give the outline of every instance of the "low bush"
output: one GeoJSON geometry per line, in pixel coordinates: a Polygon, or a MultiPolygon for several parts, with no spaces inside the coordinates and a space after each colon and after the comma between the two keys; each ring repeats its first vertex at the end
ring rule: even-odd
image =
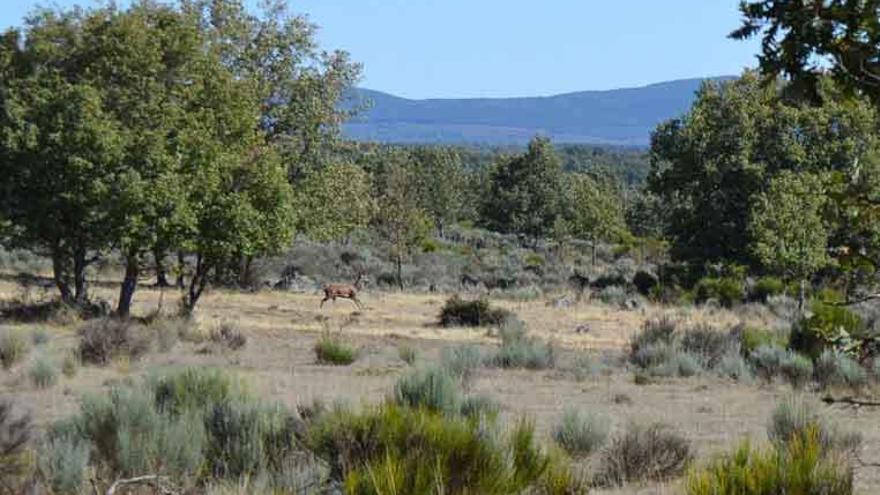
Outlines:
{"type": "Polygon", "coordinates": [[[491,421],[495,420],[501,409],[501,405],[491,396],[483,394],[471,395],[464,398],[461,405],[460,410],[461,415],[468,418],[472,418],[476,419],[485,418],[491,421]]]}
{"type": "Polygon", "coordinates": [[[771,330],[749,326],[741,325],[733,328],[731,333],[734,338],[738,339],[743,355],[747,357],[757,349],[762,346],[775,346],[783,348],[788,346],[788,339],[771,330]]]}
{"type": "Polygon", "coordinates": [[[499,325],[506,319],[512,316],[510,312],[501,308],[493,308],[487,299],[482,298],[474,300],[465,300],[456,295],[448,299],[443,307],[439,316],[439,321],[442,326],[486,326],[499,325]]]}
{"type": "Polygon", "coordinates": [[[617,307],[621,307],[629,299],[629,295],[624,287],[612,285],[603,288],[596,293],[593,297],[606,304],[617,307]]]}
{"type": "Polygon", "coordinates": [[[87,440],[71,431],[67,431],[59,434],[51,435],[41,444],[37,454],[38,466],[41,479],[54,493],[63,494],[75,494],[82,493],[87,476],[87,470],[90,459],[90,446],[87,440]]]}
{"type": "Polygon", "coordinates": [[[553,431],[553,436],[557,443],[573,456],[587,456],[599,450],[607,442],[610,430],[610,421],[606,418],[591,414],[586,414],[576,409],[566,408],[561,423],[556,426],[553,431]]]}
{"type": "Polygon", "coordinates": [[[629,354],[631,359],[639,353],[639,350],[646,346],[660,343],[670,345],[672,345],[677,336],[677,321],[666,317],[662,317],[664,318],[647,320],[644,324],[642,330],[630,339],[630,349],[629,354]]]}
{"type": "Polygon", "coordinates": [[[810,432],[814,431],[823,449],[827,451],[850,452],[858,448],[862,440],[860,434],[841,430],[838,426],[830,422],[817,411],[821,406],[800,395],[794,395],[788,397],[779,403],[772,413],[768,428],[768,436],[772,442],[782,446],[796,438],[803,439],[809,436],[810,432]]]}
{"type": "Polygon", "coordinates": [[[27,355],[29,348],[27,341],[20,333],[7,329],[0,329],[0,364],[3,368],[8,370],[14,365],[19,362],[27,355]]]}
{"type": "Polygon", "coordinates": [[[784,294],[786,289],[784,281],[778,277],[768,276],[757,279],[750,289],[748,297],[750,301],[766,303],[770,297],[784,294]]]}
{"type": "Polygon", "coordinates": [[[71,378],[75,376],[79,370],[80,364],[79,356],[78,352],[70,351],[65,353],[64,359],[62,361],[61,369],[64,376],[71,378]]]}
{"type": "Polygon", "coordinates": [[[409,407],[420,407],[445,413],[459,413],[462,400],[458,382],[455,376],[444,368],[436,367],[423,368],[400,378],[395,385],[394,396],[398,404],[409,407]]]}
{"type": "Polygon", "coordinates": [[[822,389],[826,389],[832,387],[846,387],[859,390],[868,384],[868,375],[864,368],[857,362],[846,354],[826,349],[817,360],[814,367],[814,374],[817,382],[822,389]]]}
{"type": "Polygon", "coordinates": [[[503,342],[496,354],[490,357],[488,361],[492,366],[504,368],[547,369],[555,367],[556,355],[553,345],[537,339],[527,337],[525,338],[503,342]]]}
{"type": "Polygon", "coordinates": [[[477,370],[482,365],[482,357],[479,348],[473,345],[464,344],[457,346],[444,348],[441,355],[441,366],[464,384],[468,384],[477,370]]]}
{"type": "Polygon", "coordinates": [[[778,376],[784,377],[796,388],[801,388],[809,381],[813,373],[812,361],[794,351],[783,349],[777,346],[770,346],[764,345],[759,347],[751,354],[750,359],[757,375],[765,380],[769,381],[778,376]]]}
{"type": "Polygon", "coordinates": [[[248,397],[244,384],[240,381],[235,380],[233,376],[218,369],[206,368],[185,368],[174,372],[153,376],[147,382],[150,392],[154,396],[156,408],[162,412],[177,415],[193,410],[201,410],[213,404],[225,403],[244,400],[248,397]]]}
{"type": "Polygon", "coordinates": [[[120,356],[136,358],[148,352],[152,344],[153,337],[152,332],[143,325],[133,321],[114,318],[104,318],[90,321],[79,329],[80,340],[79,347],[80,358],[84,362],[102,365],[107,364],[113,359],[120,356]]]}
{"type": "Polygon", "coordinates": [[[793,438],[784,445],[773,445],[765,449],[754,449],[749,442],[742,443],[734,453],[721,457],[702,468],[690,470],[684,488],[687,495],[745,495],[800,494],[849,495],[853,493],[853,470],[838,457],[826,455],[815,431],[811,430],[806,436],[793,438]]]}
{"type": "Polygon", "coordinates": [[[499,439],[486,434],[481,423],[424,409],[414,409],[391,404],[385,404],[359,413],[341,411],[327,414],[309,429],[308,443],[313,451],[330,464],[330,477],[343,483],[346,493],[355,494],[398,493],[415,494],[428,493],[504,495],[512,493],[557,493],[581,494],[587,491],[571,473],[565,458],[543,452],[536,444],[532,424],[519,423],[508,436],[499,439]]]}
{"type": "Polygon", "coordinates": [[[695,302],[700,303],[704,303],[710,300],[716,300],[721,306],[729,308],[742,302],[745,297],[745,291],[743,281],[737,278],[729,277],[716,278],[708,277],[700,280],[694,288],[695,302]]]}
{"type": "Polygon", "coordinates": [[[603,450],[594,479],[594,483],[601,486],[620,486],[629,482],[649,480],[667,480],[680,475],[685,469],[692,458],[692,452],[689,442],[678,434],[659,424],[644,425],[632,424],[625,431],[613,438],[609,446],[603,450]]]}
{"type": "Polygon", "coordinates": [[[398,347],[398,355],[402,361],[409,365],[413,365],[417,361],[418,357],[418,353],[417,349],[411,346],[406,345],[402,345],[398,347]]]}
{"type": "Polygon", "coordinates": [[[52,386],[57,382],[58,376],[58,369],[46,355],[41,354],[33,361],[28,371],[28,375],[35,386],[42,389],[48,388],[52,386]]]}
{"type": "Polygon", "coordinates": [[[752,373],[751,369],[746,361],[739,352],[735,351],[725,354],[714,369],[719,375],[733,379],[737,381],[748,381],[752,379],[752,373]]]}
{"type": "Polygon", "coordinates": [[[725,355],[727,355],[736,344],[735,340],[727,333],[721,332],[713,328],[706,325],[699,325],[688,329],[682,334],[680,342],[681,349],[690,354],[696,356],[704,367],[709,368],[715,367],[725,355]]]}
{"type": "Polygon", "coordinates": [[[333,337],[328,334],[324,334],[315,345],[314,349],[316,356],[318,362],[322,364],[341,365],[348,365],[354,362],[357,358],[358,353],[356,349],[346,344],[337,338],[333,337]]]}
{"type": "Polygon", "coordinates": [[[842,337],[856,334],[862,330],[864,325],[859,315],[845,307],[815,300],[811,307],[811,315],[801,319],[792,326],[790,341],[791,348],[809,356],[813,359],[817,359],[826,348],[833,348],[836,341],[842,337]]]}
{"type": "Polygon", "coordinates": [[[237,350],[245,346],[247,342],[247,338],[236,325],[230,322],[223,322],[211,332],[210,337],[211,341],[218,344],[233,350],[237,350]]]}

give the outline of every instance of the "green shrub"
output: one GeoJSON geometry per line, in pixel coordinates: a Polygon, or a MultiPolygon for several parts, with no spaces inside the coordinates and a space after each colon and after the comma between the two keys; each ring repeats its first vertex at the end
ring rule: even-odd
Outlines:
{"type": "Polygon", "coordinates": [[[553,436],[557,443],[561,446],[570,454],[576,456],[587,456],[597,451],[607,442],[611,425],[607,418],[591,414],[585,414],[576,409],[566,408],[561,423],[557,425],[553,431],[553,436]]]}
{"type": "Polygon", "coordinates": [[[316,356],[318,362],[323,364],[342,365],[348,365],[354,362],[357,358],[357,350],[334,337],[328,334],[324,334],[315,345],[314,349],[316,356]]]}
{"type": "Polygon", "coordinates": [[[37,462],[42,480],[51,488],[53,493],[64,494],[74,494],[81,493],[86,478],[90,457],[90,447],[89,442],[74,431],[69,431],[61,434],[51,435],[40,447],[37,454],[37,462]]]}
{"type": "Polygon", "coordinates": [[[237,350],[245,346],[247,342],[247,338],[235,324],[230,322],[224,322],[210,332],[210,338],[212,342],[226,347],[232,350],[237,350]]]}
{"type": "Polygon", "coordinates": [[[749,442],[742,443],[733,454],[721,457],[703,468],[690,470],[684,489],[687,495],[750,495],[795,494],[852,495],[853,491],[853,471],[838,457],[826,455],[814,431],[803,437],[795,437],[783,446],[774,445],[764,450],[754,449],[749,442]]]}
{"type": "Polygon", "coordinates": [[[447,369],[436,367],[421,369],[400,378],[395,385],[394,394],[397,403],[410,407],[421,407],[446,413],[459,413],[461,405],[461,394],[457,380],[447,369]]]}
{"type": "Polygon", "coordinates": [[[765,329],[748,326],[740,326],[735,328],[731,333],[739,340],[743,355],[747,357],[753,353],[758,348],[762,346],[775,346],[785,348],[788,344],[788,340],[769,329],[765,329]]]}
{"type": "Polygon", "coordinates": [[[213,404],[226,403],[240,399],[245,398],[244,387],[241,382],[234,381],[231,375],[218,369],[192,367],[152,377],[148,383],[152,394],[155,398],[155,405],[160,411],[175,415],[190,411],[200,411],[213,404]]]}
{"type": "Polygon", "coordinates": [[[741,279],[730,277],[715,278],[708,277],[700,280],[694,288],[696,303],[705,303],[711,299],[717,301],[721,306],[729,308],[744,301],[745,295],[744,285],[741,279]]]}
{"type": "Polygon", "coordinates": [[[612,285],[603,288],[596,293],[593,297],[608,305],[619,307],[623,306],[629,297],[629,295],[624,287],[612,285]]]}
{"type": "Polygon", "coordinates": [[[358,414],[347,411],[328,413],[310,428],[308,443],[311,449],[330,464],[330,478],[343,481],[346,493],[355,494],[397,493],[402,494],[425,494],[429,493],[503,495],[514,493],[558,493],[583,494],[585,489],[571,473],[564,458],[546,453],[536,446],[532,425],[520,422],[503,440],[486,434],[481,423],[456,416],[443,415],[426,409],[413,409],[391,404],[385,404],[358,414]]]}
{"type": "Polygon", "coordinates": [[[758,279],[751,288],[749,292],[749,300],[764,303],[766,303],[770,297],[784,294],[786,289],[784,281],[777,277],[770,276],[766,276],[758,279]]]}
{"type": "Polygon", "coordinates": [[[504,342],[512,342],[525,339],[527,332],[526,324],[521,320],[517,318],[510,318],[502,322],[498,329],[498,334],[503,344],[504,342]]]}
{"type": "Polygon", "coordinates": [[[857,334],[864,328],[863,320],[855,313],[845,307],[826,303],[816,300],[811,307],[812,314],[808,317],[803,318],[792,326],[790,338],[790,347],[809,356],[813,359],[817,359],[826,348],[833,348],[835,343],[841,336],[857,334]]]}
{"type": "Polygon", "coordinates": [[[484,298],[473,300],[463,300],[459,296],[455,295],[447,300],[439,316],[441,326],[486,326],[499,325],[506,319],[512,316],[510,312],[501,308],[492,308],[488,300],[484,298]]]}
{"type": "Polygon", "coordinates": [[[24,358],[29,351],[27,342],[23,336],[18,332],[13,331],[6,329],[0,329],[0,364],[5,369],[9,369],[24,358]]]}
{"type": "Polygon", "coordinates": [[[598,469],[593,482],[601,486],[620,486],[629,482],[649,480],[666,480],[676,477],[684,471],[692,457],[691,447],[686,439],[661,424],[642,425],[631,424],[626,431],[613,438],[609,446],[603,450],[598,469]]]}
{"type": "Polygon", "coordinates": [[[482,365],[482,357],[479,348],[473,345],[464,344],[457,346],[444,348],[441,357],[442,367],[455,377],[461,380],[463,384],[469,383],[476,371],[482,365]]]}
{"type": "Polygon", "coordinates": [[[783,445],[797,438],[804,439],[814,430],[824,450],[830,451],[851,452],[858,448],[862,440],[860,434],[841,430],[817,412],[819,405],[809,401],[806,397],[798,395],[788,397],[779,403],[772,413],[770,422],[768,426],[768,438],[778,445],[783,445]]]}
{"type": "Polygon", "coordinates": [[[411,346],[406,345],[402,345],[398,347],[398,355],[402,361],[409,365],[413,365],[417,361],[418,357],[418,350],[411,346]]]}
{"type": "Polygon", "coordinates": [[[677,377],[690,377],[698,374],[703,370],[699,358],[689,353],[677,350],[674,350],[665,360],[649,368],[648,373],[654,376],[677,377]]]}
{"type": "Polygon", "coordinates": [[[780,372],[794,388],[799,389],[803,388],[813,376],[813,366],[811,361],[806,357],[794,352],[789,352],[785,360],[781,364],[780,372]]]}
{"type": "Polygon", "coordinates": [[[125,356],[136,358],[148,352],[152,344],[154,334],[143,325],[133,321],[114,318],[103,318],[90,321],[79,329],[80,340],[79,347],[81,361],[102,365],[107,364],[116,357],[125,356]]]}
{"type": "Polygon", "coordinates": [[[815,364],[814,371],[815,377],[821,388],[825,389],[831,387],[847,387],[858,390],[867,385],[868,379],[867,373],[861,365],[847,355],[842,353],[826,349],[817,360],[815,364]]]}
{"type": "Polygon", "coordinates": [[[58,376],[58,369],[46,355],[40,355],[32,363],[28,371],[29,376],[34,385],[38,388],[44,389],[52,386],[57,382],[58,376]]]}
{"type": "Polygon", "coordinates": [[[154,333],[158,348],[161,352],[167,352],[171,350],[181,338],[189,332],[189,327],[193,323],[185,318],[172,318],[161,316],[156,316],[148,324],[150,330],[154,333]]]}

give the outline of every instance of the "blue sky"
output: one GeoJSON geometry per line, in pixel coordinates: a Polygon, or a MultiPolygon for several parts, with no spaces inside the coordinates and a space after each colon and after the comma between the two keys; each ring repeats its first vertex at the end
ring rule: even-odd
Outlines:
{"type": "MultiPolygon", "coordinates": [[[[290,0],[292,11],[306,14],[321,27],[318,38],[324,48],[348,50],[364,67],[362,86],[410,98],[451,97],[534,96],[584,90],[637,86],[671,79],[738,74],[744,67],[756,65],[757,41],[738,42],[726,39],[726,34],[738,26],[737,0],[530,0],[290,0]]],[[[22,17],[36,5],[94,5],[90,0],[1,0],[0,5],[0,29],[21,24],[22,17]]]]}

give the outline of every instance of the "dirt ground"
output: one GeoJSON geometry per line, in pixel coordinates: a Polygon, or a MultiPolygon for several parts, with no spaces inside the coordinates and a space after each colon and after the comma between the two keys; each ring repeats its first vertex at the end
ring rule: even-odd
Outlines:
{"type": "MultiPolygon", "coordinates": [[[[421,362],[437,359],[442,347],[461,342],[476,343],[488,350],[498,342],[483,329],[444,329],[434,323],[446,294],[404,294],[367,291],[363,298],[366,308],[358,312],[348,300],[319,306],[319,295],[263,292],[253,294],[214,291],[205,295],[196,316],[199,327],[207,330],[223,322],[235,323],[248,337],[248,344],[241,350],[198,354],[198,344],[181,343],[168,353],[152,353],[137,361],[120,361],[104,368],[84,366],[73,379],[63,377],[49,390],[36,390],[26,378],[27,361],[0,375],[0,395],[10,397],[44,423],[75,412],[78,397],[126,379],[136,379],[154,370],[177,366],[214,366],[235,370],[246,378],[261,396],[293,406],[318,399],[359,404],[379,401],[391,391],[394,380],[409,367],[398,356],[398,347],[404,344],[418,349],[421,362]],[[349,367],[316,365],[312,347],[323,331],[338,332],[361,349],[360,358],[349,367]]],[[[504,417],[533,417],[540,434],[546,437],[568,405],[608,415],[617,429],[632,421],[664,421],[693,441],[699,460],[728,449],[746,437],[763,442],[771,410],[791,389],[782,385],[738,384],[710,376],[664,380],[646,385],[635,385],[632,372],[620,367],[611,372],[580,380],[559,370],[536,371],[481,368],[471,390],[493,396],[502,404],[504,417]]],[[[684,319],[723,326],[763,316],[708,309],[663,309],[651,307],[628,311],[586,301],[567,306],[554,303],[554,297],[524,302],[493,300],[494,304],[510,309],[526,322],[531,334],[553,341],[561,350],[561,361],[570,360],[577,353],[616,355],[646,319],[665,314],[684,319]]],[[[842,426],[865,435],[861,458],[865,463],[880,463],[880,408],[827,406],[825,412],[842,426]]],[[[46,328],[53,337],[44,351],[59,356],[76,345],[75,326],[42,325],[18,325],[23,329],[46,328]]],[[[143,315],[156,308],[161,298],[164,308],[172,312],[179,294],[173,290],[140,289],[136,296],[135,312],[143,315]]],[[[857,494],[880,493],[880,468],[856,466],[857,494]]],[[[619,490],[594,492],[621,494],[662,494],[679,492],[676,483],[665,485],[629,486],[619,490]]],[[[0,299],[21,296],[14,283],[0,281],[0,299]]],[[[110,285],[93,288],[97,295],[112,301],[116,290],[110,285]]]]}

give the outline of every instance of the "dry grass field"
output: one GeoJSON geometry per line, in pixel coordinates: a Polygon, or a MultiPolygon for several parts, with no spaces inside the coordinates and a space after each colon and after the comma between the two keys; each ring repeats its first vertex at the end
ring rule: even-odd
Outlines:
{"type": "MultiPolygon", "coordinates": [[[[319,295],[270,292],[248,294],[217,290],[205,295],[197,312],[197,328],[206,332],[224,322],[236,325],[249,338],[246,347],[236,351],[214,349],[207,353],[205,345],[182,342],[166,353],[153,352],[136,361],[119,360],[106,367],[83,366],[74,378],[63,377],[50,389],[36,389],[27,377],[28,360],[0,376],[0,395],[10,397],[44,423],[75,412],[78,397],[122,380],[137,379],[160,368],[180,366],[213,366],[234,370],[246,378],[261,396],[293,406],[319,399],[329,402],[340,400],[354,404],[379,401],[391,391],[394,381],[408,366],[398,355],[398,346],[407,345],[418,350],[420,362],[437,360],[442,347],[461,342],[475,343],[487,351],[498,343],[485,329],[441,328],[435,321],[446,294],[404,294],[367,291],[363,298],[366,308],[358,312],[349,301],[341,300],[318,307],[319,295]],[[313,346],[323,331],[338,333],[361,350],[359,359],[351,366],[329,366],[316,364],[313,346]]],[[[535,420],[539,433],[546,438],[568,405],[608,415],[616,428],[632,421],[660,421],[671,425],[693,442],[700,459],[728,449],[745,437],[764,441],[769,414],[779,400],[791,391],[788,385],[741,384],[708,375],[685,378],[660,379],[646,385],[635,385],[632,372],[621,365],[606,373],[579,379],[559,369],[540,371],[481,368],[471,389],[494,396],[502,405],[503,417],[529,416],[535,420]]],[[[648,318],[664,314],[723,326],[762,317],[759,313],[745,315],[723,310],[645,308],[628,312],[596,303],[582,302],[559,308],[549,297],[532,301],[520,302],[493,299],[493,303],[515,312],[528,326],[531,334],[554,342],[560,350],[561,363],[582,352],[597,356],[617,356],[633,332],[648,318]]],[[[880,408],[833,406],[825,411],[845,428],[860,431],[864,436],[861,458],[866,463],[880,463],[880,408]]],[[[32,350],[29,359],[41,351],[59,357],[76,345],[75,326],[15,325],[24,330],[46,329],[52,337],[42,350],[32,350]]],[[[167,311],[172,311],[179,295],[173,290],[141,289],[136,296],[135,314],[145,314],[156,309],[161,298],[167,311]]],[[[856,467],[857,494],[880,493],[880,467],[856,467]]],[[[676,484],[632,486],[597,493],[677,494],[676,484]]],[[[7,299],[21,296],[14,282],[0,282],[0,297],[7,299]]],[[[93,288],[97,295],[112,301],[116,289],[109,285],[93,288]]]]}

